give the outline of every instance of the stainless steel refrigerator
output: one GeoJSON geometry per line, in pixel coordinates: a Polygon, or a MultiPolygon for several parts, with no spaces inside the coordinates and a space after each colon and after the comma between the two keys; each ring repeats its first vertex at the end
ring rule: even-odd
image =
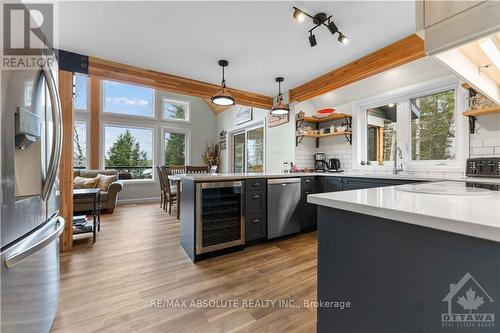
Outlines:
{"type": "Polygon", "coordinates": [[[57,86],[57,69],[37,70],[1,70],[1,115],[0,154],[1,195],[1,332],[48,332],[54,319],[58,302],[60,273],[59,268],[59,237],[64,227],[64,221],[59,215],[58,173],[61,150],[61,110],[57,86]]]}

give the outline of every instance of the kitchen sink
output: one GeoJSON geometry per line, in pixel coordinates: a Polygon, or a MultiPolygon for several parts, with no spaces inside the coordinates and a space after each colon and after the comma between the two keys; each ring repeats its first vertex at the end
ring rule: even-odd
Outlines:
{"type": "Polygon", "coordinates": [[[411,184],[396,186],[395,189],[399,191],[430,194],[443,195],[454,195],[467,196],[486,195],[490,195],[493,193],[489,189],[467,186],[466,182],[444,182],[440,183],[420,184],[411,184]]]}

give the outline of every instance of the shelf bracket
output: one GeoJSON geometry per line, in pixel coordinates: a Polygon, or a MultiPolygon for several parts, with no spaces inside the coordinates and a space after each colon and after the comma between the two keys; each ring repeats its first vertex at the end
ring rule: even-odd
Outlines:
{"type": "Polygon", "coordinates": [[[346,138],[346,139],[351,146],[352,144],[352,134],[344,134],[346,138]]]}
{"type": "Polygon", "coordinates": [[[296,136],[296,146],[298,146],[302,141],[304,137],[305,136],[296,136]]]}
{"type": "Polygon", "coordinates": [[[297,130],[303,125],[304,121],[304,119],[299,119],[297,120],[296,121],[296,130],[297,130]]]}
{"type": "Polygon", "coordinates": [[[474,134],[475,133],[475,129],[476,117],[474,116],[468,116],[469,120],[469,132],[470,134],[474,134]]]}

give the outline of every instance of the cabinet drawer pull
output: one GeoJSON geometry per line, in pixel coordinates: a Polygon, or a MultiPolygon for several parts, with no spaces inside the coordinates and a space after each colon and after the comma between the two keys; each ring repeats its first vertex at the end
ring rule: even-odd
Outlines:
{"type": "Polygon", "coordinates": [[[256,194],[255,196],[254,194],[252,198],[255,199],[259,199],[260,197],[260,195],[256,194]]]}
{"type": "Polygon", "coordinates": [[[305,183],[308,184],[312,181],[309,180],[305,180],[305,183]]]}
{"type": "Polygon", "coordinates": [[[256,219],[252,220],[252,223],[259,223],[260,221],[260,219],[256,219]]]}
{"type": "Polygon", "coordinates": [[[261,183],[259,182],[257,183],[253,183],[253,185],[251,186],[257,187],[261,185],[261,183]]]}

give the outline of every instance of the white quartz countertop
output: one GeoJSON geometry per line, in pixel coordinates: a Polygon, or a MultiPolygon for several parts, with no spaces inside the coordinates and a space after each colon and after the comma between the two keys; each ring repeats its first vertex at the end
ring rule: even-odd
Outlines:
{"type": "MultiPolygon", "coordinates": [[[[405,185],[315,194],[308,195],[308,202],[323,206],[340,209],[387,219],[475,237],[493,241],[500,242],[500,192],[474,188],[467,188],[464,181],[442,181],[439,182],[405,185]]],[[[499,183],[499,179],[481,179],[481,182],[499,183]]]]}
{"type": "Polygon", "coordinates": [[[182,179],[200,182],[222,181],[261,178],[283,178],[298,177],[313,176],[336,177],[352,177],[367,178],[390,179],[425,181],[439,181],[444,180],[465,181],[469,181],[493,183],[500,183],[500,178],[493,179],[491,178],[481,178],[477,177],[473,178],[462,176],[464,177],[458,177],[450,178],[426,176],[407,174],[397,174],[399,175],[389,174],[361,173],[348,172],[334,173],[329,173],[325,172],[321,173],[272,173],[269,172],[265,173],[224,173],[214,174],[214,175],[205,173],[195,174],[182,174],[178,176],[182,179]]]}

